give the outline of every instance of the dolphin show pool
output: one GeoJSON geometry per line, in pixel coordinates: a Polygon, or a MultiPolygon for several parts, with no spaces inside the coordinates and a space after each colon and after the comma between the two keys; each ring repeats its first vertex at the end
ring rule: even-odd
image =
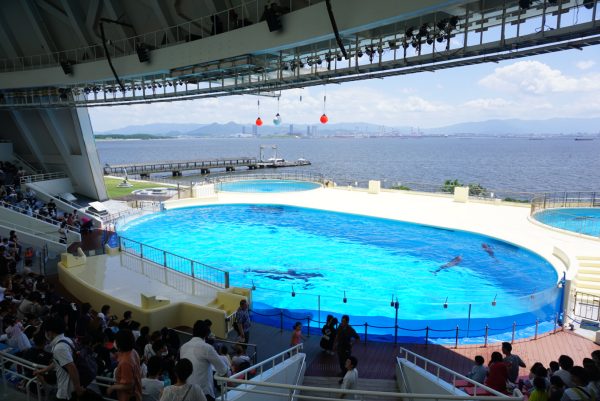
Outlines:
{"type": "MultiPolygon", "coordinates": [[[[252,288],[252,320],[289,329],[297,320],[314,330],[319,330],[328,314],[350,316],[350,322],[361,336],[368,335],[370,340],[393,341],[396,334],[403,341],[420,341],[425,337],[434,342],[454,342],[457,335],[462,343],[479,343],[487,335],[492,340],[510,340],[514,330],[515,338],[530,337],[537,333],[553,330],[563,291],[557,286],[558,276],[552,265],[537,254],[513,244],[475,233],[352,214],[272,204],[234,204],[203,206],[169,210],[144,216],[118,228],[123,246],[134,248],[141,243],[212,266],[229,271],[231,286],[252,288]]],[[[163,264],[163,256],[157,257],[156,263],[163,264]]]]}

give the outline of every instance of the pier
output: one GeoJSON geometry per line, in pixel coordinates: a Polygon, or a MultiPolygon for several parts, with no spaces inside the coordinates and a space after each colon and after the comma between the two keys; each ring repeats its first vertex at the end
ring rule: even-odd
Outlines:
{"type": "Polygon", "coordinates": [[[242,167],[252,170],[266,168],[293,167],[310,165],[310,161],[303,159],[299,159],[295,161],[287,161],[283,159],[277,159],[261,160],[251,157],[241,157],[239,158],[228,158],[204,160],[172,161],[145,163],[137,163],[113,165],[105,165],[103,169],[104,175],[140,175],[141,178],[149,178],[151,173],[160,173],[171,172],[173,177],[181,176],[183,171],[189,171],[193,170],[198,171],[202,174],[209,174],[212,169],[222,169],[227,172],[234,171],[238,168],[242,167]]]}

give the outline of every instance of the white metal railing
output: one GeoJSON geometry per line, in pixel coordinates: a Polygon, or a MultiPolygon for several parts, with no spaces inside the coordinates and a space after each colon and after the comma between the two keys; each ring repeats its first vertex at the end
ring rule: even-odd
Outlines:
{"type": "MultiPolygon", "coordinates": [[[[464,380],[471,384],[474,388],[474,396],[477,396],[479,388],[479,394],[491,393],[496,397],[501,397],[505,400],[515,401],[524,399],[521,397],[512,397],[497,391],[450,369],[440,364],[430,360],[402,347],[400,349],[400,359],[404,353],[406,360],[413,363],[431,374],[430,368],[434,370],[434,375],[440,380],[447,381],[441,377],[441,373],[445,373],[450,379],[449,383],[455,386],[457,380],[464,380]]],[[[478,399],[485,399],[485,397],[478,396],[478,399]]]]}
{"type": "Polygon", "coordinates": [[[32,384],[36,386],[37,400],[42,401],[42,383],[35,376],[30,377],[25,374],[26,370],[32,372],[35,370],[41,369],[47,366],[37,364],[11,354],[5,351],[0,351],[0,365],[2,377],[2,381],[5,394],[6,393],[7,383],[7,376],[19,378],[25,382],[24,386],[27,397],[27,401],[31,399],[31,392],[30,388],[32,384]],[[15,367],[14,370],[7,367],[9,364],[15,367]]]}
{"type": "MultiPolygon", "coordinates": [[[[122,39],[110,40],[110,57],[118,57],[136,54],[137,46],[142,44],[150,50],[168,47],[198,39],[203,39],[207,37],[252,25],[260,22],[264,10],[264,6],[268,4],[268,0],[244,1],[241,5],[232,7],[218,13],[194,19],[190,19],[175,7],[180,17],[188,22],[139,35],[122,39]],[[219,29],[215,25],[217,20],[220,24],[219,29]]],[[[102,44],[72,49],[59,52],[47,53],[11,59],[0,59],[0,71],[7,72],[20,71],[45,67],[59,66],[61,61],[67,61],[74,64],[80,64],[105,59],[106,55],[102,44]]],[[[288,12],[295,11],[323,1],[324,0],[312,0],[299,2],[291,0],[277,2],[288,12]]]]}
{"type": "Polygon", "coordinates": [[[69,178],[64,172],[53,172],[51,173],[47,173],[28,175],[21,178],[21,184],[31,183],[40,181],[44,181],[63,178],[69,178]]]}
{"type": "MultiPolygon", "coordinates": [[[[30,216],[28,210],[21,207],[4,202],[0,200],[0,206],[4,206],[7,209],[12,210],[24,215],[28,216],[39,221],[55,225],[59,227],[61,225],[62,221],[57,220],[52,218],[52,217],[40,215],[39,213],[36,214],[34,213],[30,216]]],[[[71,225],[67,225],[67,230],[71,231],[78,234],[79,230],[77,227],[71,225]]]]}

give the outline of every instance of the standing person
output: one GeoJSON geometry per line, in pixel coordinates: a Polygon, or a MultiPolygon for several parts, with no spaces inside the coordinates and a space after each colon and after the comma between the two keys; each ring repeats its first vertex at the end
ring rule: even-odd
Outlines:
{"type": "Polygon", "coordinates": [[[219,376],[227,374],[228,368],[212,346],[206,343],[206,339],[210,331],[204,320],[199,320],[194,324],[193,331],[193,336],[191,340],[181,346],[180,353],[181,360],[188,359],[193,364],[193,372],[187,379],[187,383],[199,385],[202,389],[203,393],[208,401],[215,401],[215,393],[213,379],[213,367],[219,376]]]}
{"type": "Polygon", "coordinates": [[[142,397],[141,370],[140,359],[137,353],[134,349],[135,340],[131,331],[125,329],[117,332],[115,336],[115,346],[119,352],[117,357],[118,363],[115,373],[115,383],[107,388],[107,394],[109,395],[116,391],[118,401],[141,401],[142,397]]]}
{"type": "Polygon", "coordinates": [[[505,356],[503,361],[509,365],[509,371],[508,378],[511,383],[516,383],[518,377],[519,371],[519,367],[524,367],[525,369],[526,365],[519,356],[512,354],[512,345],[508,342],[502,342],[502,352],[505,356]]]}
{"type": "Polygon", "coordinates": [[[295,346],[302,343],[304,339],[304,338],[301,331],[302,327],[302,323],[300,322],[296,322],[293,327],[293,330],[292,335],[290,341],[290,346],[295,346]]]}
{"type": "Polygon", "coordinates": [[[53,318],[44,322],[44,329],[46,337],[50,340],[50,346],[52,350],[52,363],[46,367],[34,372],[35,375],[42,375],[53,369],[55,370],[57,379],[57,386],[56,401],[64,401],[74,400],[79,396],[83,394],[85,390],[80,384],[79,375],[74,362],[72,350],[73,344],[71,340],[64,336],[65,326],[64,320],[57,318],[53,318]]]}
{"type": "MultiPolygon", "coordinates": [[[[342,315],[341,323],[338,329],[335,341],[334,347],[337,351],[341,370],[341,376],[344,377],[346,370],[346,361],[351,355],[353,340],[360,341],[360,338],[354,329],[349,324],[349,315],[342,315]]],[[[340,379],[339,383],[342,383],[343,379],[340,379]]]]}
{"type": "MultiPolygon", "coordinates": [[[[350,356],[346,359],[345,364],[346,372],[342,381],[341,389],[350,390],[356,390],[358,382],[358,372],[356,368],[358,363],[357,358],[353,356],[350,356]]],[[[341,394],[339,398],[346,398],[347,394],[341,394]]],[[[354,395],[354,400],[359,398],[355,395],[354,395]]]]}
{"type": "Polygon", "coordinates": [[[240,341],[247,344],[249,341],[249,332],[251,325],[251,323],[248,308],[249,308],[247,300],[243,299],[240,301],[240,305],[236,313],[235,318],[236,326],[236,330],[239,336],[240,341]]]}
{"type": "Polygon", "coordinates": [[[164,387],[164,382],[158,379],[160,378],[162,372],[161,359],[159,356],[154,356],[147,361],[147,377],[141,380],[142,388],[142,401],[158,401],[161,397],[164,387]]]}
{"type": "Polygon", "coordinates": [[[333,347],[337,331],[337,326],[338,322],[336,318],[328,314],[326,322],[322,329],[322,337],[320,343],[321,348],[328,354],[333,355],[333,347]]]}

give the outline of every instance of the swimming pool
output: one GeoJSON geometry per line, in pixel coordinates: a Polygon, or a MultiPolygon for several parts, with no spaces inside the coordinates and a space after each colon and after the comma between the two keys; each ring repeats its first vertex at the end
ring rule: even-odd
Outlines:
{"type": "MultiPolygon", "coordinates": [[[[517,337],[532,336],[535,322],[551,322],[557,310],[560,294],[555,270],[548,262],[533,252],[506,242],[470,232],[426,226],[387,219],[279,205],[260,204],[209,205],[207,206],[170,210],[136,219],[117,230],[121,236],[230,271],[231,286],[257,287],[252,296],[254,319],[278,326],[284,321],[285,328],[298,319],[308,325],[308,315],[314,328],[329,314],[349,314],[358,331],[389,340],[394,333],[395,309],[390,306],[392,298],[399,301],[398,319],[399,335],[405,337],[454,338],[458,324],[460,337],[483,337],[487,323],[488,334],[510,339],[513,323],[517,323],[517,337]]],[[[550,329],[552,323],[547,323],[539,331],[550,329]]]]}
{"type": "Polygon", "coordinates": [[[534,214],[534,218],[544,224],[565,230],[596,237],[600,237],[600,208],[558,208],[554,209],[548,209],[540,211],[534,214]]]}
{"type": "Polygon", "coordinates": [[[319,188],[322,185],[312,182],[288,180],[258,179],[256,180],[246,180],[216,183],[216,188],[218,191],[237,192],[244,192],[248,193],[253,192],[263,193],[286,192],[306,191],[319,188]]]}

